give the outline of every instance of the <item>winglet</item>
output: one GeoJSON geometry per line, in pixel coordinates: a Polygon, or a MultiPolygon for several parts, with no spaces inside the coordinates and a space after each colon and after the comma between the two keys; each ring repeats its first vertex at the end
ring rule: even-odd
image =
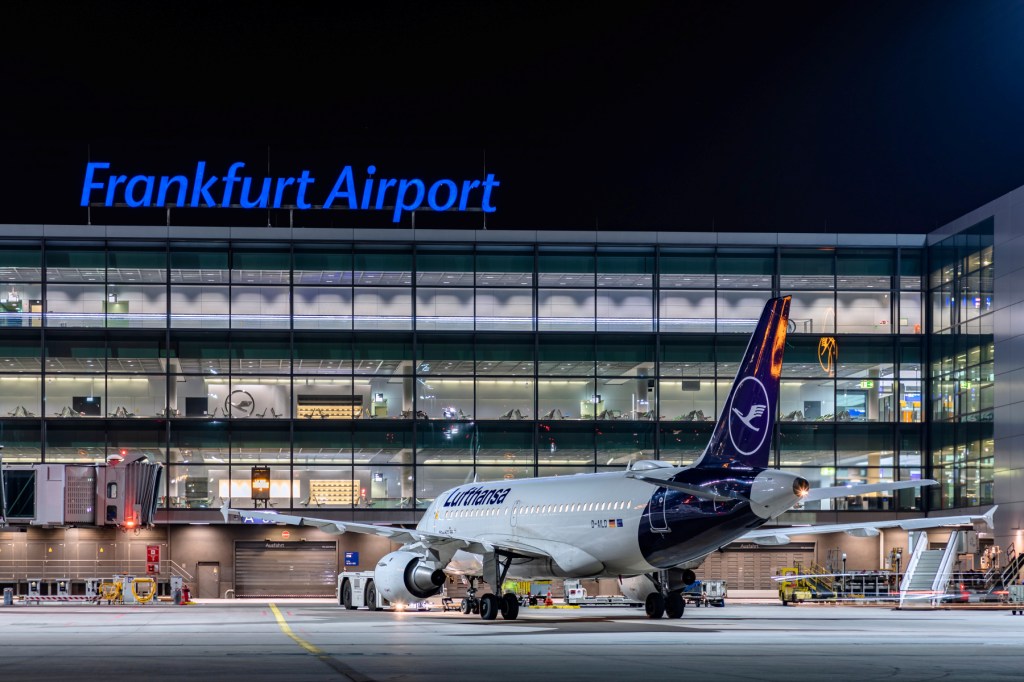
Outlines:
{"type": "Polygon", "coordinates": [[[992,531],[994,532],[995,530],[994,516],[997,509],[998,509],[998,505],[995,505],[981,517],[992,531]]]}

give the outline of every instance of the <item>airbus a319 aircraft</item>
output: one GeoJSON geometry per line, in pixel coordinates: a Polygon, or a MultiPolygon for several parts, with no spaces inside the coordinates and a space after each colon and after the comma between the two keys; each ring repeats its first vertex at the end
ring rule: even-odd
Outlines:
{"type": "Polygon", "coordinates": [[[764,527],[798,503],[936,484],[929,480],[892,482],[812,489],[807,480],[792,473],[768,468],[778,401],[790,297],[769,299],[750,340],[729,395],[706,449],[694,465],[680,468],[661,461],[635,461],[624,471],[468,484],[444,492],[432,502],[415,529],[293,516],[264,511],[221,509],[224,514],[302,526],[313,526],[332,534],[351,532],[377,535],[402,544],[401,548],[383,557],[374,569],[375,588],[393,604],[419,601],[440,593],[448,572],[467,576],[470,588],[462,609],[487,619],[518,617],[519,603],[515,594],[476,594],[476,581],[482,579],[498,593],[505,579],[580,578],[616,577],[625,596],[644,602],[649,618],[679,618],[684,610],[683,588],[695,581],[694,571],[710,553],[740,539],[772,546],[789,543],[789,536],[844,531],[852,535],[873,536],[882,528],[916,529],[991,520],[991,512],[984,517],[959,516],[801,527],[764,527]]]}

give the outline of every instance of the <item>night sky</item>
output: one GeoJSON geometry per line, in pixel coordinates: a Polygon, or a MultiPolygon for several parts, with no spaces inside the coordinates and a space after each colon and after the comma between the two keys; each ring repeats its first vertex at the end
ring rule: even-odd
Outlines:
{"type": "MultiPolygon", "coordinates": [[[[449,3],[23,3],[5,5],[0,23],[0,223],[84,223],[87,214],[79,205],[85,161],[108,161],[128,175],[193,173],[197,159],[223,170],[230,161],[243,161],[258,175],[296,175],[305,168],[330,185],[341,167],[374,165],[389,177],[470,178],[493,172],[499,181],[488,229],[534,229],[852,232],[926,232],[1024,183],[1024,2],[919,2],[449,3]]],[[[184,224],[283,224],[284,215],[257,210],[175,211],[174,222],[184,224]]],[[[307,213],[295,217],[299,224],[388,227],[391,214],[307,213]]],[[[162,223],[165,215],[156,210],[95,209],[93,223],[162,223]]],[[[482,215],[420,214],[416,227],[480,227],[482,215]]]]}

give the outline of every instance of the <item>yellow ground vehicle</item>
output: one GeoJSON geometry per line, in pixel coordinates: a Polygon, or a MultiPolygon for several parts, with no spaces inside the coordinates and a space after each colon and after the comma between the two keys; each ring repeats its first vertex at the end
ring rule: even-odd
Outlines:
{"type": "Polygon", "coordinates": [[[799,566],[789,567],[780,569],[779,592],[780,600],[784,606],[793,603],[800,603],[806,601],[814,601],[831,600],[836,598],[836,592],[832,577],[823,571],[820,567],[812,565],[808,571],[799,566]]]}

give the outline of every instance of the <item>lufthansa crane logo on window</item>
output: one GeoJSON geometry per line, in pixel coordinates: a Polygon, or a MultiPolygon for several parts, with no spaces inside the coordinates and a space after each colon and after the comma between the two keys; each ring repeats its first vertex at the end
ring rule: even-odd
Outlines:
{"type": "Polygon", "coordinates": [[[817,351],[819,364],[823,370],[830,376],[834,376],[836,360],[838,352],[836,338],[827,336],[820,338],[817,351]]]}
{"type": "Polygon", "coordinates": [[[743,379],[736,387],[729,408],[729,437],[738,454],[749,456],[758,451],[765,440],[770,429],[771,417],[769,413],[770,402],[764,385],[755,377],[751,376],[743,379]]]}

